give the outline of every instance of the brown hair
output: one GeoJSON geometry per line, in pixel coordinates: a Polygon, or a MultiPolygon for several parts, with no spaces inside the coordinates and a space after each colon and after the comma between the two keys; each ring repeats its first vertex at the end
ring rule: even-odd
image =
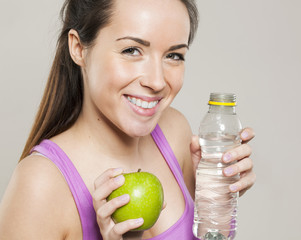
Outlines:
{"type": "MultiPolygon", "coordinates": [[[[68,34],[71,29],[76,30],[80,38],[82,44],[86,46],[91,46],[97,35],[100,29],[109,24],[113,13],[113,8],[114,0],[66,0],[61,10],[61,17],[63,24],[61,32],[58,39],[56,53],[50,72],[43,96],[32,128],[20,159],[21,160],[28,155],[33,146],[37,145],[44,139],[50,138],[70,128],[76,121],[82,109],[83,97],[83,81],[80,67],[74,63],[69,54],[68,39],[68,34]]],[[[198,11],[194,0],[180,0],[186,7],[188,11],[190,20],[190,27],[189,44],[193,41],[198,25],[198,11]]]]}

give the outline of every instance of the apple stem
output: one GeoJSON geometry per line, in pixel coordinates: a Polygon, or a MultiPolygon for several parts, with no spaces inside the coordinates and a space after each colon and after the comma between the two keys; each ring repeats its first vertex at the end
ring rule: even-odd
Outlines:
{"type": "Polygon", "coordinates": [[[137,172],[141,172],[141,171],[140,167],[137,172]]]}

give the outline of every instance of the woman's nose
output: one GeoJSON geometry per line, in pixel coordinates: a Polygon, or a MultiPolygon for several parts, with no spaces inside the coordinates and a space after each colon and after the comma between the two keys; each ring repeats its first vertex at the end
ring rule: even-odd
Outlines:
{"type": "Polygon", "coordinates": [[[150,88],[151,89],[156,92],[158,92],[162,90],[166,85],[166,80],[164,75],[164,71],[163,64],[162,60],[156,59],[158,60],[153,59],[146,64],[146,70],[145,68],[146,73],[140,80],[140,84],[144,87],[150,88]]]}

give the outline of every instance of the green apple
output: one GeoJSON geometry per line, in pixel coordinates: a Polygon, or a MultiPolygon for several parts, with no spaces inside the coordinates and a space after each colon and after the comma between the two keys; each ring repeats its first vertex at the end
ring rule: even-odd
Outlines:
{"type": "Polygon", "coordinates": [[[164,198],[163,189],[161,184],[158,178],[152,174],[147,172],[142,172],[138,171],[138,172],[124,174],[125,182],[122,186],[115,190],[109,195],[107,199],[108,201],[112,199],[125,194],[129,194],[130,198],[129,203],[119,208],[113,213],[112,218],[116,224],[117,223],[130,219],[144,218],[144,221],[143,225],[136,229],[132,230],[133,231],[147,230],[153,226],[157,220],[161,212],[163,204],[164,198]]]}

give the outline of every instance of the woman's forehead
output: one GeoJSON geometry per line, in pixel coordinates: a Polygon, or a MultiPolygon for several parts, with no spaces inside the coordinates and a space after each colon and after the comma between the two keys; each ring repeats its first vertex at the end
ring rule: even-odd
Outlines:
{"type": "Polygon", "coordinates": [[[190,24],[188,12],[184,4],[178,0],[116,0],[114,6],[112,18],[108,27],[113,31],[125,36],[135,34],[142,37],[147,36],[167,34],[172,38],[177,38],[182,36],[185,40],[189,34],[190,24]]]}

